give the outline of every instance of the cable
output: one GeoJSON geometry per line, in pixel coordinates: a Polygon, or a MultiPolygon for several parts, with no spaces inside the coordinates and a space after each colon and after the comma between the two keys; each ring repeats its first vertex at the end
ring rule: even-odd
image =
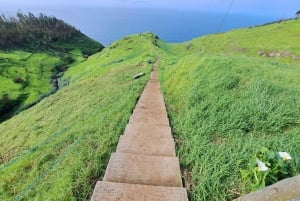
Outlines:
{"type": "Polygon", "coordinates": [[[235,0],[231,0],[231,2],[227,10],[220,23],[217,30],[217,33],[219,33],[221,28],[223,25],[227,17],[233,6],[235,0]]]}

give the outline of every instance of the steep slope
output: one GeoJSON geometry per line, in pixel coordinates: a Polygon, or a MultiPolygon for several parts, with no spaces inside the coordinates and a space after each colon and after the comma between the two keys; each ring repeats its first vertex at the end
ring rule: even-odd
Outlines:
{"type": "Polygon", "coordinates": [[[45,97],[53,93],[59,88],[66,83],[62,83],[60,78],[65,70],[70,66],[85,60],[84,58],[101,50],[104,47],[99,43],[89,38],[73,27],[58,19],[41,15],[37,17],[30,13],[27,15],[17,13],[18,18],[11,18],[7,19],[0,15],[0,122],[10,117],[14,114],[33,105],[45,97]]]}
{"type": "Polygon", "coordinates": [[[142,34],[125,38],[113,44],[103,51],[88,58],[88,60],[70,68],[63,79],[70,79],[70,84],[55,94],[43,100],[33,107],[21,113],[0,125],[0,151],[1,155],[0,178],[0,200],[84,200],[88,199],[93,188],[94,182],[102,176],[110,153],[115,149],[117,141],[127,122],[138,97],[146,82],[152,65],[156,58],[152,43],[155,39],[152,34],[142,34]],[[148,75],[134,81],[131,76],[140,72],[144,72],[148,75]],[[124,59],[122,55],[128,56],[124,59]]]}
{"type": "Polygon", "coordinates": [[[206,36],[181,44],[162,44],[160,75],[167,106],[175,136],[177,140],[178,153],[181,160],[186,187],[190,190],[190,199],[195,201],[206,200],[229,200],[242,194],[262,187],[285,177],[300,174],[299,152],[300,148],[300,59],[300,45],[299,41],[300,21],[293,20],[266,26],[237,30],[226,33],[206,36]],[[268,163],[270,169],[266,172],[260,172],[256,163],[256,158],[268,163]],[[278,155],[277,151],[285,151],[290,153],[294,159],[284,162],[278,155]]]}

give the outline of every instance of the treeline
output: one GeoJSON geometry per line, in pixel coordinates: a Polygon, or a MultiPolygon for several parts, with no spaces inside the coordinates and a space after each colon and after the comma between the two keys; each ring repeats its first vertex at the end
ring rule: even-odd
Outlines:
{"type": "Polygon", "coordinates": [[[39,16],[35,16],[35,15],[31,13],[25,14],[18,12],[16,17],[6,18],[4,15],[0,16],[0,48],[5,49],[18,46],[22,46],[25,44],[37,43],[41,45],[46,45],[50,42],[59,41],[67,41],[77,35],[81,34],[79,30],[63,21],[58,19],[54,17],[50,17],[43,14],[39,14],[39,16]]]}

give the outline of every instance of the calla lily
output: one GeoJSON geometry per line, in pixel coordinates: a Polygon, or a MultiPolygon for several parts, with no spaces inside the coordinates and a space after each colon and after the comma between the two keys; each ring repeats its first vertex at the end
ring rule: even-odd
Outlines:
{"type": "Polygon", "coordinates": [[[257,164],[259,169],[259,171],[264,172],[268,170],[269,168],[266,166],[267,165],[258,159],[256,159],[257,164]]]}
{"type": "Polygon", "coordinates": [[[291,160],[292,158],[290,154],[286,152],[278,152],[279,156],[284,160],[291,160]]]}

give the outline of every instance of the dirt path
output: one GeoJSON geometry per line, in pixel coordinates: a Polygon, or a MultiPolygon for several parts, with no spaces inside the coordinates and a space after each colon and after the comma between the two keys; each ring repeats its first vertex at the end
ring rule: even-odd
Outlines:
{"type": "Polygon", "coordinates": [[[150,78],[136,106],[126,127],[124,134],[120,137],[116,152],[112,154],[104,176],[103,181],[98,181],[91,200],[94,201],[188,201],[186,189],[182,187],[182,183],[178,158],[176,157],[174,141],[172,137],[171,130],[169,123],[163,97],[160,91],[160,84],[157,78],[157,70],[159,62],[159,57],[154,65],[150,78]]]}

